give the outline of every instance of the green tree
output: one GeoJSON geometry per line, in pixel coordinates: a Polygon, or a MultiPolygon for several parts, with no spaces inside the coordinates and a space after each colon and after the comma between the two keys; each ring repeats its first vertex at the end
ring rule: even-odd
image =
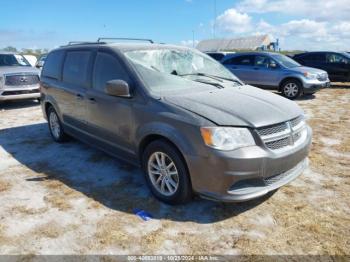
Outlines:
{"type": "Polygon", "coordinates": [[[2,49],[5,51],[10,52],[17,52],[17,49],[16,48],[12,46],[9,46],[2,49]]]}

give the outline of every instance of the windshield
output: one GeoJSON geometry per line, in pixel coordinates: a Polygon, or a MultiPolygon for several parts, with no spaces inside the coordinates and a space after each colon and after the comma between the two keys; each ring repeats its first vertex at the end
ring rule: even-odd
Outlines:
{"type": "Polygon", "coordinates": [[[29,62],[21,55],[7,54],[0,54],[0,66],[31,66],[29,62]]]}
{"type": "MultiPolygon", "coordinates": [[[[134,64],[141,75],[148,84],[149,88],[154,89],[156,85],[166,89],[171,87],[173,90],[176,86],[181,85],[177,88],[186,88],[191,87],[190,83],[187,81],[185,87],[183,81],[186,78],[191,79],[192,77],[197,78],[208,76],[212,76],[230,80],[237,80],[234,75],[219,63],[198,51],[189,49],[147,49],[143,50],[139,50],[127,51],[124,53],[129,60],[134,64]]],[[[215,79],[211,79],[211,81],[215,81],[215,79]]]]}
{"type": "Polygon", "coordinates": [[[288,57],[288,56],[277,54],[273,54],[272,56],[278,63],[287,68],[290,68],[302,66],[300,64],[291,58],[288,57]]]}

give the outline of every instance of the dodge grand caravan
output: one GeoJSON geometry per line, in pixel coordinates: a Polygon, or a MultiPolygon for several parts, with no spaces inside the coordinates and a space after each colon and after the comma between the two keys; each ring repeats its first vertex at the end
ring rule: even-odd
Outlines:
{"type": "Polygon", "coordinates": [[[49,53],[43,68],[41,81],[42,107],[52,138],[57,142],[64,142],[68,136],[72,136],[117,157],[141,166],[144,171],[147,182],[153,194],[159,199],[170,204],[185,203],[195,194],[209,199],[223,201],[244,201],[259,197],[288,183],[300,175],[307,165],[307,157],[311,141],[311,130],[305,121],[303,112],[294,102],[272,93],[244,84],[222,65],[208,56],[193,49],[169,45],[148,43],[117,43],[97,42],[67,45],[54,50],[49,53]]]}

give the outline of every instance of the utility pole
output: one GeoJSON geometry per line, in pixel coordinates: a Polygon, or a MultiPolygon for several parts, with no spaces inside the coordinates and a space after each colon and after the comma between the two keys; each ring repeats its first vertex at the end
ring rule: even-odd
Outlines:
{"type": "Polygon", "coordinates": [[[217,37],[216,36],[216,26],[217,10],[217,0],[214,0],[214,16],[213,31],[213,38],[217,37]]]}
{"type": "Polygon", "coordinates": [[[195,30],[192,30],[192,34],[193,38],[192,37],[193,43],[192,41],[193,45],[193,49],[195,46],[195,30]]]}

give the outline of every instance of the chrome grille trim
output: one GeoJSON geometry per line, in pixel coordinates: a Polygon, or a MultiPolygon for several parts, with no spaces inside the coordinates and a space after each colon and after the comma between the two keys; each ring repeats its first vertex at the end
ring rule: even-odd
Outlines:
{"type": "Polygon", "coordinates": [[[275,152],[285,151],[302,143],[306,138],[306,124],[303,117],[299,115],[299,117],[293,119],[289,121],[282,123],[257,129],[256,131],[267,148],[275,152]]]}
{"type": "Polygon", "coordinates": [[[24,73],[22,74],[9,74],[5,75],[5,85],[8,86],[14,87],[19,86],[25,86],[38,84],[40,80],[38,75],[37,74],[29,73],[24,73]]]}

